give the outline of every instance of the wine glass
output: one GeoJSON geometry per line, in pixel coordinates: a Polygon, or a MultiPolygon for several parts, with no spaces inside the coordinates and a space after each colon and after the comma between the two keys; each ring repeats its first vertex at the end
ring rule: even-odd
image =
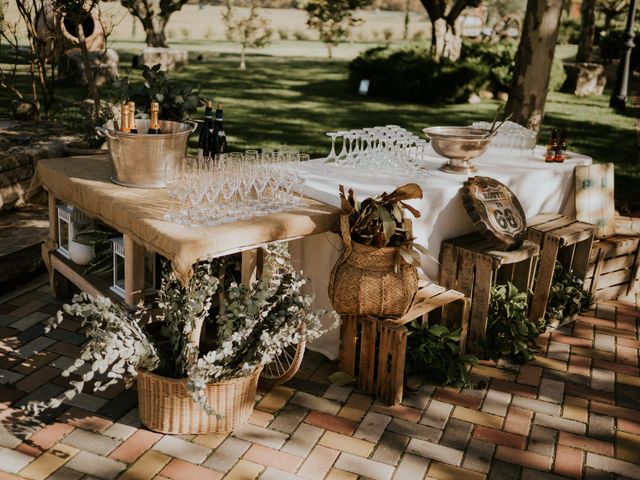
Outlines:
{"type": "Polygon", "coordinates": [[[178,175],[179,173],[179,168],[177,164],[165,162],[164,177],[164,181],[170,201],[169,211],[163,215],[164,220],[175,221],[177,218],[177,214],[175,211],[175,201],[178,193],[179,181],[178,175]]]}

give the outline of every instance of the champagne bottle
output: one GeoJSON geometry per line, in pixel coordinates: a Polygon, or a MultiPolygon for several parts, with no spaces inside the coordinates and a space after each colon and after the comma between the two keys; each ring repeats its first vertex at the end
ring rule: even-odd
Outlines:
{"type": "Polygon", "coordinates": [[[120,131],[124,133],[130,133],[129,120],[129,107],[126,103],[121,105],[121,118],[120,131]]]}
{"type": "Polygon", "coordinates": [[[160,126],[158,118],[159,110],[159,106],[158,102],[151,102],[150,112],[151,110],[151,118],[148,131],[148,134],[160,134],[160,126]]]}
{"type": "Polygon", "coordinates": [[[554,128],[546,145],[545,162],[550,163],[555,161],[556,150],[558,145],[558,129],[554,128]]]}
{"type": "Polygon", "coordinates": [[[223,124],[223,109],[221,103],[217,103],[216,109],[214,126],[212,138],[212,142],[215,147],[211,150],[216,154],[221,154],[227,152],[227,142],[223,124]]]}
{"type": "Polygon", "coordinates": [[[128,105],[129,111],[128,120],[130,131],[130,133],[137,134],[138,132],[135,121],[135,110],[136,112],[135,102],[129,100],[128,105]]]}
{"type": "Polygon", "coordinates": [[[198,157],[207,157],[212,156],[213,153],[211,148],[212,144],[211,137],[212,137],[214,128],[212,116],[212,102],[208,100],[205,110],[205,119],[198,140],[198,157]]]}

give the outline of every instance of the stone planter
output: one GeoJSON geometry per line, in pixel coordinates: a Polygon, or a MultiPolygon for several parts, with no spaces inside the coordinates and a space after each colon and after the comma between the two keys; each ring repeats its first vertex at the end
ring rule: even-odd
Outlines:
{"type": "Polygon", "coordinates": [[[607,80],[604,65],[593,63],[565,63],[564,67],[567,77],[562,87],[562,91],[568,93],[572,93],[578,96],[602,95],[607,80]]]}
{"type": "Polygon", "coordinates": [[[142,64],[151,67],[157,64],[161,64],[161,70],[167,71],[178,70],[180,69],[188,63],[188,51],[183,49],[152,47],[147,47],[143,49],[142,56],[142,64]]]}

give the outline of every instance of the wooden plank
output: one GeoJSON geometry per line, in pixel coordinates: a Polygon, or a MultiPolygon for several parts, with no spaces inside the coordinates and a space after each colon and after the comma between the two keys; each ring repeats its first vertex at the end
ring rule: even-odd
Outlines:
{"type": "MultiPolygon", "coordinates": [[[[386,319],[387,322],[396,325],[403,325],[417,318],[456,300],[465,297],[462,293],[452,290],[445,290],[443,288],[440,294],[428,298],[422,297],[415,301],[409,312],[397,319],[386,319]]],[[[418,295],[421,294],[419,290],[418,295]]]]}
{"type": "Polygon", "coordinates": [[[58,239],[58,225],[57,216],[56,199],[53,193],[48,192],[48,208],[49,230],[48,237],[50,241],[54,242],[57,247],[58,239]]]}
{"type": "Polygon", "coordinates": [[[589,266],[589,261],[594,238],[593,236],[585,240],[577,243],[576,242],[573,258],[572,266],[573,273],[577,278],[582,279],[586,277],[589,266]]]}
{"type": "Polygon", "coordinates": [[[560,241],[558,237],[552,235],[545,238],[538,267],[537,278],[529,313],[529,319],[534,321],[544,316],[548,299],[553,276],[555,264],[559,248],[560,241]]]}
{"type": "Polygon", "coordinates": [[[559,231],[560,231],[573,225],[579,221],[575,219],[570,217],[559,215],[556,219],[545,223],[541,225],[531,226],[528,227],[535,229],[543,233],[547,234],[551,233],[556,235],[560,235],[559,231]]]}
{"type": "Polygon", "coordinates": [[[65,278],[78,287],[81,290],[95,297],[100,296],[104,296],[104,292],[99,289],[85,277],[61,260],[57,255],[53,254],[50,259],[53,270],[64,277],[63,279],[57,279],[63,283],[65,278]]]}
{"type": "Polygon", "coordinates": [[[541,213],[531,218],[527,219],[527,224],[528,228],[541,226],[544,224],[557,219],[563,216],[557,213],[541,213]]]}
{"type": "Polygon", "coordinates": [[[485,252],[494,258],[502,265],[510,263],[516,263],[530,258],[539,254],[540,247],[531,241],[525,240],[522,246],[516,250],[508,251],[500,251],[492,250],[485,252]]]}
{"type": "Polygon", "coordinates": [[[471,307],[469,328],[470,332],[470,342],[486,337],[487,319],[491,290],[493,282],[493,272],[492,263],[489,257],[483,256],[478,256],[476,262],[476,268],[473,289],[473,296],[471,300],[471,307]]]}
{"type": "Polygon", "coordinates": [[[256,249],[246,250],[241,253],[241,282],[245,285],[249,286],[250,285],[259,279],[262,273],[263,259],[263,251],[260,247],[256,249]]]}
{"type": "Polygon", "coordinates": [[[640,235],[640,218],[636,217],[620,216],[615,216],[615,235],[640,235]]]}
{"type": "Polygon", "coordinates": [[[615,234],[614,178],[613,163],[606,164],[596,164],[585,166],[577,166],[575,170],[575,199],[577,218],[582,221],[596,225],[598,229],[598,236],[606,236],[615,234]]]}
{"type": "Polygon", "coordinates": [[[640,247],[636,253],[634,264],[631,270],[630,280],[629,281],[629,286],[626,295],[631,295],[640,290],[640,247]]]}
{"type": "Polygon", "coordinates": [[[639,247],[640,242],[640,238],[636,238],[623,236],[614,236],[594,241],[594,248],[598,248],[602,250],[604,259],[617,257],[622,255],[635,253],[639,247]]]}
{"type": "Polygon", "coordinates": [[[595,225],[587,224],[583,222],[577,222],[557,232],[553,232],[553,234],[559,236],[562,240],[561,245],[570,245],[578,242],[583,241],[595,236],[597,232],[597,228],[595,225]]]}
{"type": "Polygon", "coordinates": [[[514,272],[512,282],[521,292],[528,292],[531,285],[534,272],[538,260],[537,256],[515,264],[514,272]]]}
{"type": "Polygon", "coordinates": [[[449,289],[457,288],[456,281],[457,283],[457,272],[459,247],[447,241],[442,243],[440,254],[440,283],[444,288],[449,289]]]}
{"type": "Polygon", "coordinates": [[[377,328],[378,320],[372,317],[361,317],[360,355],[359,364],[359,372],[358,376],[359,382],[359,389],[366,393],[370,394],[374,392],[375,373],[375,364],[377,333],[377,328]]]}
{"type": "Polygon", "coordinates": [[[632,255],[625,255],[613,258],[607,259],[603,261],[603,265],[601,270],[601,274],[609,273],[620,270],[632,268],[635,265],[636,255],[630,254],[632,255]]]}
{"type": "Polygon", "coordinates": [[[404,327],[395,327],[394,325],[383,322],[380,329],[379,354],[377,376],[375,389],[377,398],[392,405],[402,402],[403,395],[405,359],[407,346],[407,329],[404,327]]]}
{"type": "Polygon", "coordinates": [[[358,331],[357,326],[359,317],[351,315],[341,315],[339,359],[339,364],[340,370],[352,376],[355,376],[356,356],[356,351],[358,336],[358,331]]]}
{"type": "Polygon", "coordinates": [[[604,251],[595,244],[600,242],[594,242],[595,249],[597,253],[595,261],[595,265],[592,278],[588,288],[585,288],[590,295],[594,295],[598,288],[598,285],[604,260],[604,251]]]}
{"type": "Polygon", "coordinates": [[[468,297],[472,298],[474,294],[474,276],[476,273],[476,264],[479,258],[485,258],[485,261],[491,263],[491,258],[481,255],[479,255],[472,251],[467,249],[460,249],[457,274],[457,283],[456,290],[468,297]]]}
{"type": "Polygon", "coordinates": [[[125,257],[125,263],[124,268],[125,296],[124,300],[127,305],[136,306],[139,302],[144,300],[144,248],[134,241],[131,236],[124,234],[123,237],[125,257]]]}
{"type": "Polygon", "coordinates": [[[609,287],[597,289],[594,294],[596,301],[599,302],[618,298],[625,295],[628,288],[626,284],[622,284],[609,287]]]}
{"type": "Polygon", "coordinates": [[[598,281],[598,289],[602,289],[616,285],[627,284],[630,280],[633,273],[631,269],[626,269],[600,275],[598,281]]]}

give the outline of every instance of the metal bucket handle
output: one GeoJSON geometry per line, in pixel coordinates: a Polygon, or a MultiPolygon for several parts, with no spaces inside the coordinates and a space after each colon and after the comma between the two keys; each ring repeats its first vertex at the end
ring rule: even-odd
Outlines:
{"type": "Polygon", "coordinates": [[[191,133],[195,132],[198,127],[198,123],[192,120],[186,120],[186,122],[185,123],[191,127],[191,133]]]}
{"type": "Polygon", "coordinates": [[[96,126],[95,129],[99,137],[108,138],[113,140],[117,138],[117,137],[111,134],[107,128],[96,126]]]}

